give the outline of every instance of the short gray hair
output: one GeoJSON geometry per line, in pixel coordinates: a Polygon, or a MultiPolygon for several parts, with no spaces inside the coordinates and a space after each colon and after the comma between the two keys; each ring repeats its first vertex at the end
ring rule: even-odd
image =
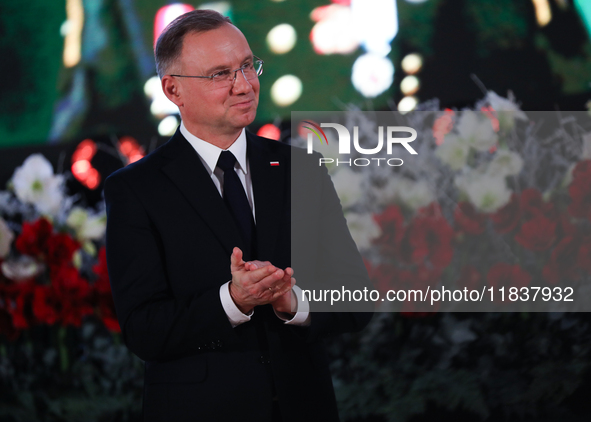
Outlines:
{"type": "Polygon", "coordinates": [[[155,49],[155,59],[157,72],[160,78],[164,76],[170,67],[181,55],[184,37],[190,33],[198,33],[205,32],[216,29],[225,24],[232,24],[230,19],[213,10],[193,10],[178,17],[167,26],[160,35],[157,41],[155,49]]]}

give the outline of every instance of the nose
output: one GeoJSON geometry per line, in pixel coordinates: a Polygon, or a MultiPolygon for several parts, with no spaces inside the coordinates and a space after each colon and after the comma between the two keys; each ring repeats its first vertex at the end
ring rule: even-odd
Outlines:
{"type": "Polygon", "coordinates": [[[234,76],[232,88],[233,91],[238,92],[248,91],[252,89],[252,85],[250,83],[247,79],[244,73],[244,69],[237,69],[234,76]],[[239,71],[242,75],[242,77],[236,76],[239,71]]]}

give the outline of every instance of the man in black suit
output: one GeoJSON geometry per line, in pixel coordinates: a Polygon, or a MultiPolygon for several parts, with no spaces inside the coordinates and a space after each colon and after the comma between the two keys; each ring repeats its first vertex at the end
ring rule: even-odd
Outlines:
{"type": "Polygon", "coordinates": [[[115,305],[126,345],[145,362],[144,419],[148,421],[338,421],[335,399],[322,339],[329,335],[362,329],[371,316],[361,313],[311,313],[295,282],[292,265],[308,286],[319,286],[333,278],[361,288],[367,284],[367,274],[347,229],[338,199],[325,168],[312,164],[292,186],[292,153],[311,163],[302,151],[250,134],[243,129],[255,119],[262,62],[254,56],[243,34],[224,17],[212,11],[198,10],[181,16],[166,28],[156,45],[156,62],[166,96],[179,107],[183,124],[167,143],[143,159],[112,174],[105,182],[105,198],[107,205],[107,258],[115,305]],[[306,222],[291,236],[291,217],[300,202],[298,193],[321,208],[300,207],[297,220],[306,222]],[[292,245],[303,250],[296,260],[292,254],[292,245]],[[331,241],[340,246],[332,250],[331,241]]]}

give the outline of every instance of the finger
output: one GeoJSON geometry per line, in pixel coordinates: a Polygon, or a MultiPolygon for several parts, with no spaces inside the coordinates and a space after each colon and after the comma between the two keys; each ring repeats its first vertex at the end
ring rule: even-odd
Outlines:
{"type": "Polygon", "coordinates": [[[275,296],[283,294],[288,291],[292,288],[294,283],[292,282],[293,278],[283,276],[282,278],[272,281],[268,285],[266,280],[261,282],[261,288],[268,290],[275,296]]]}
{"type": "MultiPolygon", "coordinates": [[[[287,272],[287,268],[284,272],[283,280],[281,280],[285,283],[289,283],[293,277],[287,272]]],[[[290,272],[293,273],[293,270],[290,272]]]]}
{"type": "Polygon", "coordinates": [[[244,261],[242,260],[243,254],[241,250],[237,247],[234,247],[231,257],[231,272],[237,271],[244,265],[244,261]]]}
{"type": "Polygon", "coordinates": [[[277,298],[284,295],[292,290],[292,288],[295,283],[295,279],[292,279],[289,281],[281,286],[275,291],[273,292],[275,297],[277,298]]]}
{"type": "Polygon", "coordinates": [[[277,268],[276,271],[260,279],[256,284],[256,290],[260,293],[273,293],[278,291],[283,288],[284,284],[283,279],[283,270],[277,268]]]}
{"type": "Polygon", "coordinates": [[[291,267],[289,267],[284,270],[286,274],[289,274],[289,277],[293,277],[294,271],[291,267]]]}
{"type": "Polygon", "coordinates": [[[283,270],[277,268],[271,265],[265,267],[248,271],[245,275],[245,281],[251,284],[256,284],[262,282],[263,280],[267,280],[267,282],[272,282],[272,280],[280,280],[283,276],[283,270]]]}
{"type": "Polygon", "coordinates": [[[251,261],[247,262],[248,268],[247,266],[247,270],[252,270],[265,267],[270,265],[272,264],[268,261],[264,261],[253,260],[255,261],[251,261]]]}

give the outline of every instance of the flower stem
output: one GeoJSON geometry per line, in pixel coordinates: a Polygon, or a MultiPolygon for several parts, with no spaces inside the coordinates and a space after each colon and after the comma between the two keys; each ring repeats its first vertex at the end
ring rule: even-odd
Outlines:
{"type": "Polygon", "coordinates": [[[69,360],[68,351],[65,343],[67,332],[67,327],[63,326],[60,326],[58,332],[58,346],[60,358],[60,364],[62,373],[68,372],[69,364],[69,360]]]}

